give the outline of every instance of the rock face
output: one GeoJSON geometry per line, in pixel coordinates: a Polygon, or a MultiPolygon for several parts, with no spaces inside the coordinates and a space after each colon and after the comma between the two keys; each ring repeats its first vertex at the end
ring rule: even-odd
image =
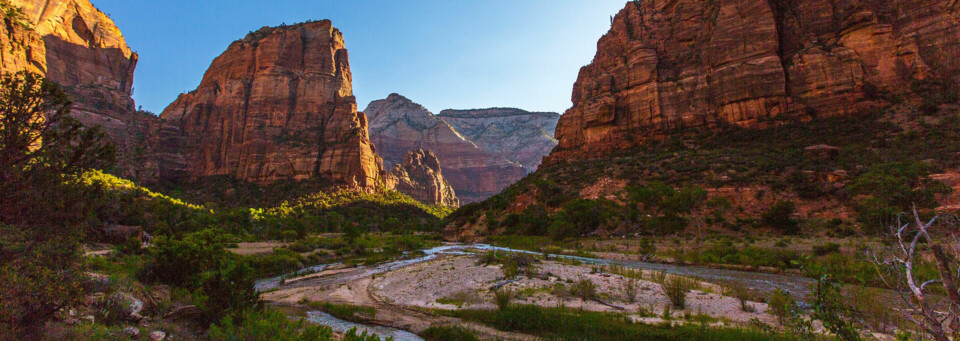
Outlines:
{"type": "Polygon", "coordinates": [[[370,135],[384,161],[385,169],[401,163],[409,152],[421,149],[428,150],[436,154],[445,176],[456,191],[462,202],[470,203],[482,200],[495,194],[529,173],[519,164],[480,149],[477,145],[460,134],[452,126],[423,107],[398,94],[394,94],[385,99],[372,102],[364,111],[371,118],[370,135]]]}
{"type": "Polygon", "coordinates": [[[391,174],[387,178],[387,186],[406,194],[419,201],[428,204],[446,206],[456,208],[460,205],[454,189],[443,177],[439,160],[434,153],[421,149],[407,153],[402,163],[397,165],[391,174]]]}
{"type": "Polygon", "coordinates": [[[87,0],[10,0],[9,6],[20,11],[4,9],[4,24],[0,29],[0,60],[3,72],[31,71],[42,74],[64,87],[73,101],[72,115],[87,126],[103,126],[109,137],[118,146],[121,175],[133,178],[148,180],[156,176],[157,167],[155,147],[159,129],[159,120],[156,116],[137,112],[131,94],[138,57],[127,45],[120,31],[111,19],[97,9],[87,0]]]}
{"type": "Polygon", "coordinates": [[[780,119],[799,119],[852,114],[876,106],[876,93],[888,92],[912,98],[911,87],[920,80],[956,85],[960,66],[960,2],[953,0],[849,0],[843,1],[801,0],[645,0],[631,2],[616,16],[611,29],[599,42],[594,62],[582,69],[573,91],[573,106],[561,119],[556,133],[560,144],[548,161],[586,158],[622,148],[629,148],[680,129],[698,129],[724,126],[761,127],[780,119]]]}
{"type": "Polygon", "coordinates": [[[366,115],[358,112],[352,90],[352,76],[342,34],[328,21],[319,21],[289,26],[261,29],[230,45],[223,54],[214,60],[197,89],[181,96],[162,112],[161,144],[163,149],[162,179],[197,179],[209,176],[228,176],[251,182],[268,183],[283,179],[299,180],[316,177],[335,183],[354,184],[361,188],[371,189],[383,183],[381,162],[368,138],[366,115]]]}
{"type": "Polygon", "coordinates": [[[438,116],[453,127],[466,138],[476,144],[481,150],[520,164],[530,172],[535,171],[540,164],[544,156],[548,155],[557,144],[554,134],[560,115],[556,113],[540,112],[528,112],[520,109],[510,108],[493,108],[489,109],[461,110],[443,110],[438,116]]]}

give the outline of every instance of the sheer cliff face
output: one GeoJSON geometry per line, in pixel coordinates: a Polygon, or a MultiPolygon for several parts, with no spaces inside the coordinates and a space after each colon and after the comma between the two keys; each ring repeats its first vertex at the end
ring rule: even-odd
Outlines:
{"type": "Polygon", "coordinates": [[[21,10],[22,15],[7,16],[0,28],[0,64],[3,72],[29,71],[39,73],[63,86],[73,100],[72,115],[87,126],[102,126],[118,147],[121,175],[139,179],[149,179],[155,177],[157,164],[152,157],[160,122],[155,116],[137,113],[131,95],[134,72],[139,58],[127,45],[123,36],[111,19],[97,9],[87,0],[11,0],[10,5],[21,10]]]}
{"type": "Polygon", "coordinates": [[[550,162],[591,157],[621,148],[626,148],[680,129],[716,127],[727,124],[758,128],[780,118],[802,119],[856,113],[876,105],[868,95],[869,89],[881,89],[910,97],[911,84],[920,79],[956,82],[960,58],[960,2],[949,0],[834,1],[816,0],[726,0],[710,1],[688,0],[647,0],[629,3],[615,18],[612,29],[599,42],[594,62],[582,69],[572,95],[574,105],[561,119],[557,129],[558,147],[549,158],[550,162]]]}
{"type": "Polygon", "coordinates": [[[393,171],[387,178],[387,186],[406,194],[423,203],[458,208],[460,203],[453,188],[443,176],[440,163],[436,155],[430,151],[419,149],[408,152],[401,163],[396,165],[393,171]]]}
{"type": "Polygon", "coordinates": [[[443,175],[452,186],[462,202],[469,203],[479,201],[495,194],[525,176],[527,172],[520,164],[481,149],[477,145],[460,134],[452,126],[423,107],[398,94],[394,94],[385,99],[372,102],[364,111],[371,119],[370,134],[387,168],[401,164],[408,152],[424,149],[430,151],[436,155],[443,169],[443,175]]]}
{"type": "Polygon", "coordinates": [[[366,115],[358,113],[352,91],[352,78],[342,34],[327,20],[291,26],[262,29],[230,45],[226,52],[215,59],[196,90],[182,95],[161,114],[162,121],[161,144],[164,150],[161,177],[169,179],[195,179],[208,176],[224,175],[247,181],[267,183],[283,179],[299,180],[316,177],[336,183],[353,184],[363,188],[372,188],[381,183],[381,162],[368,138],[366,115]]]}
{"type": "Polygon", "coordinates": [[[453,127],[461,134],[469,140],[473,142],[482,150],[508,160],[519,163],[526,169],[531,172],[535,171],[540,164],[544,156],[548,155],[558,142],[553,137],[560,115],[556,113],[532,112],[511,108],[493,108],[491,109],[459,110],[444,110],[438,116],[453,127]]]}

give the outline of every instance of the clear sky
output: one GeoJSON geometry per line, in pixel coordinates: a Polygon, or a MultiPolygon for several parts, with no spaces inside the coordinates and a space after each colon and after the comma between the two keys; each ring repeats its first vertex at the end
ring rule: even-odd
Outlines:
{"type": "Polygon", "coordinates": [[[232,42],[261,27],[295,23],[313,19],[329,19],[344,33],[354,78],[354,90],[361,111],[369,102],[397,92],[436,112],[449,108],[460,109],[498,107],[516,107],[528,110],[562,112],[571,106],[571,91],[580,67],[589,63],[596,51],[596,42],[610,27],[610,17],[624,7],[626,0],[249,0],[91,0],[117,23],[132,49],[139,53],[140,60],[135,76],[135,99],[144,109],[159,113],[181,93],[195,89],[209,65],[232,42]]]}

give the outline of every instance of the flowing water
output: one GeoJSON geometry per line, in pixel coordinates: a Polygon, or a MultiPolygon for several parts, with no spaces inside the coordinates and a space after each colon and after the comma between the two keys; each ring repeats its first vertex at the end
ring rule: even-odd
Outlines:
{"type": "Polygon", "coordinates": [[[306,320],[313,323],[329,327],[336,332],[345,333],[355,328],[358,334],[365,332],[369,335],[377,335],[383,340],[391,338],[396,341],[422,341],[425,340],[412,333],[394,328],[375,326],[359,324],[339,319],[327,313],[316,311],[306,312],[306,320]]]}

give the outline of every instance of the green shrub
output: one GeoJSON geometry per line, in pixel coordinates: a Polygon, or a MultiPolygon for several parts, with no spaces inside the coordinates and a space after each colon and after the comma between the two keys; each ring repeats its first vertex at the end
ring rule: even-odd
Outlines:
{"type": "Polygon", "coordinates": [[[812,317],[822,322],[825,328],[845,341],[857,341],[861,340],[858,330],[853,322],[855,319],[855,312],[849,307],[845,303],[842,292],[842,286],[830,280],[828,276],[825,275],[820,277],[815,287],[814,294],[814,307],[812,317]]]}
{"type": "Polygon", "coordinates": [[[791,201],[778,201],[762,215],[762,224],[775,229],[786,234],[795,234],[799,233],[799,223],[792,217],[796,212],[796,204],[791,201]]]}
{"type": "Polygon", "coordinates": [[[478,337],[471,331],[461,327],[438,326],[434,326],[427,329],[419,335],[428,341],[480,341],[480,338],[478,337]]]}
{"type": "Polygon", "coordinates": [[[664,290],[673,307],[680,309],[686,309],[686,296],[694,289],[698,287],[698,283],[691,279],[678,276],[670,276],[663,285],[664,290]]]}
{"type": "Polygon", "coordinates": [[[511,290],[503,288],[499,288],[501,289],[494,290],[494,302],[498,308],[498,309],[502,310],[508,308],[512,302],[515,297],[515,293],[511,290]]]}
{"type": "Polygon", "coordinates": [[[254,288],[255,279],[252,268],[247,264],[240,262],[230,262],[223,268],[210,272],[204,273],[201,287],[194,292],[194,302],[203,313],[204,320],[208,323],[216,322],[224,317],[250,308],[257,309],[263,308],[259,299],[259,295],[254,288]]]}
{"type": "Polygon", "coordinates": [[[705,341],[763,341],[796,340],[796,338],[778,333],[736,328],[716,328],[691,324],[677,326],[663,325],[651,325],[631,322],[625,315],[585,311],[572,311],[561,308],[546,308],[535,306],[524,305],[511,307],[501,310],[472,310],[442,311],[443,314],[480,323],[502,330],[528,334],[550,340],[590,340],[603,341],[626,340],[705,341]]]}
{"type": "Polygon", "coordinates": [[[834,243],[829,243],[821,245],[817,245],[813,247],[813,253],[818,257],[836,253],[840,253],[841,249],[841,245],[834,243]]]}
{"type": "Polygon", "coordinates": [[[313,302],[308,305],[314,308],[319,309],[339,319],[361,323],[372,320],[376,317],[376,308],[370,307],[341,304],[335,304],[323,302],[313,302]]]}
{"type": "Polygon", "coordinates": [[[181,239],[161,236],[156,239],[155,246],[150,252],[148,265],[143,271],[141,279],[148,282],[156,282],[190,288],[195,288],[201,285],[199,276],[204,272],[216,269],[229,261],[230,255],[226,249],[229,244],[229,240],[221,231],[209,229],[187,235],[181,239]]]}
{"type": "Polygon", "coordinates": [[[302,320],[292,321],[284,314],[275,310],[258,311],[254,310],[246,310],[234,317],[230,316],[226,317],[217,325],[211,326],[209,333],[210,339],[218,341],[253,340],[279,340],[302,341],[330,341],[335,340],[332,330],[328,327],[311,325],[302,320]]]}
{"type": "Polygon", "coordinates": [[[795,300],[786,292],[778,288],[771,294],[771,296],[768,301],[769,308],[773,315],[777,317],[778,321],[781,325],[785,325],[795,314],[796,309],[797,309],[795,300]]]}
{"type": "Polygon", "coordinates": [[[591,300],[597,297],[597,288],[595,284],[587,278],[582,278],[572,284],[570,288],[570,293],[574,296],[581,299],[582,301],[586,301],[591,300]]]}

